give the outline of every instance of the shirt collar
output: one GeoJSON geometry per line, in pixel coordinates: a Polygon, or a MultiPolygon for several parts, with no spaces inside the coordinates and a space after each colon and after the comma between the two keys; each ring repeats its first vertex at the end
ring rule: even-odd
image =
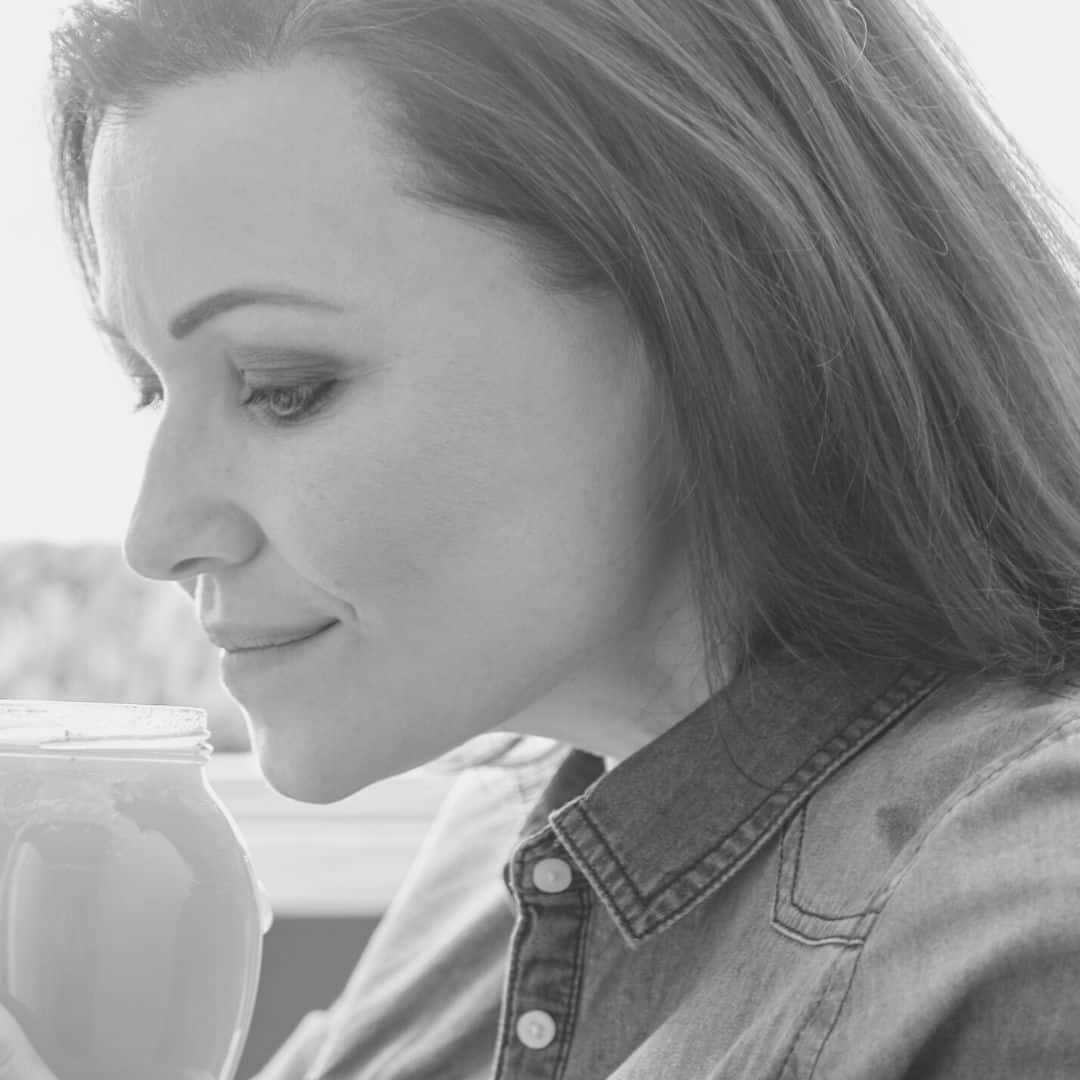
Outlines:
{"type": "MultiPolygon", "coordinates": [[[[946,673],[924,662],[865,661],[856,673],[826,664],[799,662],[786,657],[746,669],[725,689],[607,773],[601,758],[579,750],[570,751],[534,806],[520,835],[517,851],[548,824],[604,904],[631,949],[675,923],[726,882],[828,778],[945,681],[946,673]]],[[[503,872],[508,883],[509,861],[503,872]]]]}

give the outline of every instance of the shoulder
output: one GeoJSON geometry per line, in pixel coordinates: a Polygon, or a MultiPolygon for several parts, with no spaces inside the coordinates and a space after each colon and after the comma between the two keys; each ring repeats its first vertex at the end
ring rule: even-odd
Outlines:
{"type": "MultiPolygon", "coordinates": [[[[849,981],[813,1075],[831,1077],[918,1077],[922,1080],[1009,1077],[1044,1078],[1080,1075],[1080,1024],[1075,1003],[1080,995],[1080,709],[1070,700],[1043,702],[1009,714],[1006,699],[990,697],[975,711],[959,712],[954,725],[962,731],[980,719],[985,730],[966,747],[946,732],[937,742],[956,756],[950,783],[938,783],[938,791],[867,900],[859,950],[850,963],[849,981]]],[[[908,774],[915,797],[926,797],[918,777],[908,774]]]]}
{"type": "Polygon", "coordinates": [[[943,828],[946,837],[955,835],[960,820],[947,824],[966,800],[981,792],[987,800],[1003,778],[1027,776],[1034,767],[1045,798],[1025,808],[1024,821],[1031,822],[1033,813],[1048,813],[1054,798],[1072,799],[1073,789],[1054,784],[1053,767],[1076,768],[1076,733],[1080,725],[1080,696],[1051,697],[1008,684],[951,679],[883,734],[806,801],[781,837],[781,855],[787,869],[798,877],[798,894],[819,914],[868,914],[881,900],[883,890],[912,862],[925,838],[943,828]]]}

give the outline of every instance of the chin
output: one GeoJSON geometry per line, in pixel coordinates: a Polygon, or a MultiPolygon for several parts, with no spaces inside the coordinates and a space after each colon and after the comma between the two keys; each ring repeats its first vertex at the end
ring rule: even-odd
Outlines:
{"type": "Polygon", "coordinates": [[[367,785],[314,774],[308,774],[297,768],[276,769],[260,759],[260,768],[269,785],[282,795],[298,801],[317,804],[327,804],[340,801],[354,794],[367,785]]]}
{"type": "MultiPolygon", "coordinates": [[[[304,747],[304,752],[296,754],[266,738],[266,733],[261,730],[253,741],[253,751],[263,777],[274,790],[289,798],[307,803],[328,804],[347,798],[378,779],[367,779],[353,775],[341,775],[328,769],[325,764],[308,756],[312,749],[310,745],[304,747]]],[[[341,762],[339,758],[332,766],[340,767],[341,762]]]]}

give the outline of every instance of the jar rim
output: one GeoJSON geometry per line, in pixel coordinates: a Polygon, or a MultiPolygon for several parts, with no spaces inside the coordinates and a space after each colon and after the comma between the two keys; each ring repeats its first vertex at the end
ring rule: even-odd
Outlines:
{"type": "Polygon", "coordinates": [[[199,707],[78,701],[0,699],[0,748],[13,747],[25,748],[60,744],[66,748],[77,744],[110,745],[121,742],[139,747],[180,747],[190,744],[194,747],[209,740],[206,710],[199,707]]]}

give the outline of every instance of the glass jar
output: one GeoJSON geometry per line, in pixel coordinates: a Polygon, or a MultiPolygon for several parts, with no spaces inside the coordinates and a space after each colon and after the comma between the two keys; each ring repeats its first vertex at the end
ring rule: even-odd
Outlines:
{"type": "Polygon", "coordinates": [[[233,819],[209,785],[205,766],[212,753],[205,714],[201,709],[95,703],[0,701],[0,1003],[13,1015],[59,1080],[233,1080],[249,1029],[259,977],[263,935],[273,922],[270,907],[233,819]]]}

